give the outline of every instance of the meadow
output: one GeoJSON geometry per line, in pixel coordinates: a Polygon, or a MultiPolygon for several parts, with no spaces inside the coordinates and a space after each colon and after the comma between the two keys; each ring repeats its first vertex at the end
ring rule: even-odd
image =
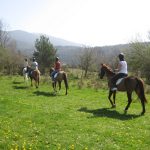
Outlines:
{"type": "MultiPolygon", "coordinates": [[[[65,94],[65,90],[62,83],[62,90],[55,95],[52,88],[50,80],[48,77],[43,78],[38,89],[34,87],[30,87],[30,81],[27,85],[23,80],[23,77],[19,76],[1,76],[0,79],[0,149],[3,150],[77,150],[150,150],[150,103],[146,104],[146,115],[140,116],[142,110],[141,105],[134,93],[133,96],[133,101],[126,115],[124,113],[124,109],[127,103],[126,93],[117,93],[116,103],[117,107],[111,110],[111,106],[107,98],[108,96],[108,90],[105,85],[105,81],[98,79],[93,81],[89,80],[85,82],[81,81],[77,78],[69,78],[69,88],[67,97],[65,94]]],[[[150,95],[146,94],[148,101],[150,100],[150,95]]]]}

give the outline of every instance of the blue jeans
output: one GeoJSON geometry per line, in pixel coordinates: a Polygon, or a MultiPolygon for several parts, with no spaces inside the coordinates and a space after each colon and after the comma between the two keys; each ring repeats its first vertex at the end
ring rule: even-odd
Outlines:
{"type": "Polygon", "coordinates": [[[54,80],[54,76],[58,71],[57,72],[56,70],[52,72],[51,75],[53,82],[54,80]]]}

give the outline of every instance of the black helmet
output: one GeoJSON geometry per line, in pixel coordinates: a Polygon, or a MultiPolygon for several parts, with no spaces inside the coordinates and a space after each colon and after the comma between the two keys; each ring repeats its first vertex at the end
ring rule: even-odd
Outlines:
{"type": "Polygon", "coordinates": [[[121,52],[118,56],[120,60],[123,60],[124,58],[124,54],[122,53],[121,52]]]}
{"type": "Polygon", "coordinates": [[[37,59],[33,58],[33,62],[34,61],[37,59]]]}

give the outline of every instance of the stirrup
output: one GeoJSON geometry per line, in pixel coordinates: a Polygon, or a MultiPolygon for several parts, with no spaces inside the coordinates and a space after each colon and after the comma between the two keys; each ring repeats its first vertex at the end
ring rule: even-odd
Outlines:
{"type": "Polygon", "coordinates": [[[115,87],[110,90],[112,91],[117,91],[117,88],[115,87]]]}

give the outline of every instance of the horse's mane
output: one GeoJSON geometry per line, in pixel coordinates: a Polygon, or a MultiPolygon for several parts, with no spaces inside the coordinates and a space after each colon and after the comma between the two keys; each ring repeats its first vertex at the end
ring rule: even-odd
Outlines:
{"type": "Polygon", "coordinates": [[[102,67],[106,69],[105,70],[109,71],[108,72],[108,73],[115,74],[115,73],[108,65],[104,64],[102,64],[102,67]]]}

